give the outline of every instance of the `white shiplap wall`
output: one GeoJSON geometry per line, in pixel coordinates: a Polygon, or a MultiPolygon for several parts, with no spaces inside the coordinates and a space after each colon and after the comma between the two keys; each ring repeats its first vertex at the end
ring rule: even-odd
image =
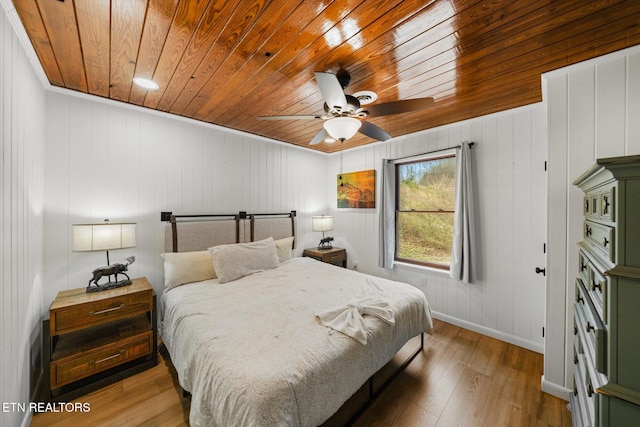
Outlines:
{"type": "Polygon", "coordinates": [[[544,78],[545,82],[544,98],[548,106],[549,128],[549,272],[547,314],[548,334],[545,352],[543,388],[551,392],[572,389],[572,345],[573,341],[572,322],[572,309],[574,280],[577,273],[577,242],[581,239],[582,221],[582,192],[571,184],[573,180],[600,158],[640,154],[640,45],[632,48],[547,74],[544,78]]]}
{"type": "Polygon", "coordinates": [[[111,262],[121,262],[129,255],[136,255],[136,261],[130,268],[130,277],[146,276],[160,295],[163,280],[160,254],[164,243],[163,225],[160,221],[160,211],[172,211],[177,214],[206,213],[234,213],[242,210],[257,213],[298,211],[298,253],[303,247],[315,244],[315,237],[311,234],[309,216],[324,211],[327,205],[327,190],[323,180],[326,175],[327,157],[322,154],[223,129],[123,105],[119,103],[102,101],[52,90],[47,93],[47,119],[45,221],[45,279],[47,284],[43,301],[47,307],[58,291],[87,285],[92,270],[106,262],[105,253],[72,253],[71,248],[71,225],[75,223],[100,222],[107,217],[112,221],[129,221],[138,223],[137,248],[110,252],[111,262]]]}
{"type": "Polygon", "coordinates": [[[438,128],[343,153],[343,171],[349,172],[376,168],[377,180],[377,197],[380,201],[380,175],[381,159],[402,157],[458,145],[464,141],[475,141],[472,151],[477,200],[478,282],[470,286],[451,279],[443,273],[419,268],[398,266],[391,273],[378,267],[378,210],[336,209],[336,177],[340,170],[340,155],[331,156],[328,183],[328,192],[335,220],[335,243],[348,249],[350,268],[357,262],[360,271],[408,282],[424,291],[438,318],[541,352],[543,348],[542,328],[544,321],[544,277],[534,272],[536,266],[544,267],[546,184],[544,165],[546,158],[546,114],[542,103],[438,128]]]}
{"type": "MultiPolygon", "coordinates": [[[[42,377],[37,369],[41,346],[41,328],[43,273],[42,244],[43,240],[43,193],[45,93],[12,27],[5,3],[0,8],[0,328],[0,404],[29,403],[33,384],[42,377]]],[[[15,406],[9,406],[0,411],[0,426],[10,426],[27,425],[31,414],[18,411],[15,406]]],[[[18,19],[14,12],[12,19],[18,19]]]]}

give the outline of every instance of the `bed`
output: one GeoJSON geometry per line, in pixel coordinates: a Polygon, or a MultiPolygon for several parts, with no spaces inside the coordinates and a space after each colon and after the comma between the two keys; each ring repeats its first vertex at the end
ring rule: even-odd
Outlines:
{"type": "Polygon", "coordinates": [[[344,402],[392,358],[408,340],[431,329],[432,323],[429,306],[422,292],[409,285],[348,270],[308,258],[291,257],[295,242],[295,211],[287,216],[253,215],[242,214],[180,224],[174,215],[165,240],[172,253],[163,254],[165,269],[165,291],[162,297],[161,336],[176,369],[181,387],[191,393],[190,425],[195,426],[318,426],[338,410],[344,402]],[[205,278],[212,271],[206,271],[206,254],[214,268],[213,278],[205,278]],[[350,329],[354,315],[360,328],[350,329]],[[333,323],[327,318],[338,312],[333,323]],[[179,277],[200,271],[192,277],[179,277]]]}

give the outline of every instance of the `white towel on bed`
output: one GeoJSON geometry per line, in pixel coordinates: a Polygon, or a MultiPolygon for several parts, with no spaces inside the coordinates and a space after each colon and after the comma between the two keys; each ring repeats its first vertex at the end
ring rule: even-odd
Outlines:
{"type": "Polygon", "coordinates": [[[372,297],[365,297],[360,299],[355,300],[344,306],[317,313],[315,314],[325,326],[342,333],[354,339],[364,345],[367,345],[367,332],[363,316],[367,315],[376,317],[390,324],[395,324],[395,320],[394,315],[388,303],[380,298],[372,297]]]}

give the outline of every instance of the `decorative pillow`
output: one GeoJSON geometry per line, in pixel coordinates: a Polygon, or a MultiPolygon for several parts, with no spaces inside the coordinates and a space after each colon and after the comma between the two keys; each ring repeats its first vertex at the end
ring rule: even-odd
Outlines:
{"type": "Polygon", "coordinates": [[[217,278],[212,261],[208,251],[195,251],[193,252],[180,252],[174,253],[172,252],[160,254],[164,261],[164,271],[165,291],[184,284],[188,283],[217,278]]]}
{"type": "Polygon", "coordinates": [[[292,256],[292,249],[293,245],[294,237],[288,237],[283,239],[275,240],[276,251],[280,263],[291,258],[292,256]]]}
{"type": "Polygon", "coordinates": [[[269,238],[259,241],[247,243],[232,244],[215,246],[208,249],[218,278],[220,279],[220,283],[226,283],[257,272],[278,267],[279,263],[275,245],[273,238],[269,238]]]}

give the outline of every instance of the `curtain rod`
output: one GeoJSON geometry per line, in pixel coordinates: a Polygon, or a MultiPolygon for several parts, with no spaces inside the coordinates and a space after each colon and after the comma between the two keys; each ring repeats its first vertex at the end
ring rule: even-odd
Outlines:
{"type": "MultiPolygon", "coordinates": [[[[460,145],[450,147],[431,151],[402,157],[393,159],[387,159],[387,161],[394,161],[407,159],[409,158],[421,156],[429,154],[437,153],[437,152],[449,150],[459,148],[461,147],[461,143],[460,145]]],[[[476,143],[474,142],[470,142],[469,145],[470,148],[476,143]]]]}

